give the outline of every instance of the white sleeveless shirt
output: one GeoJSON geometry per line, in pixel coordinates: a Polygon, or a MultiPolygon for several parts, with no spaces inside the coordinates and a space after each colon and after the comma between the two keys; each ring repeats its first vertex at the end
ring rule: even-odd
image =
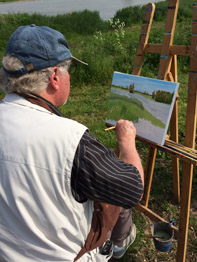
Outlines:
{"type": "MultiPolygon", "coordinates": [[[[64,118],[58,117],[40,106],[33,104],[16,94],[7,94],[0,106],[0,178],[1,182],[0,189],[0,261],[21,262],[58,261],[73,261],[76,256],[84,244],[90,229],[93,211],[93,201],[88,201],[81,204],[74,199],[71,190],[71,173],[73,161],[77,147],[82,136],[87,128],[77,122],[64,118]]],[[[96,261],[107,261],[106,257],[98,254],[98,248],[82,256],[79,262],[96,261]]]]}

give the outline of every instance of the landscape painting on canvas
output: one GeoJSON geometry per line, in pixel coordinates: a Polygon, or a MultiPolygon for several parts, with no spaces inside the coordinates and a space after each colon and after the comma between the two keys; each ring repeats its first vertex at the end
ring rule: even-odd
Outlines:
{"type": "Polygon", "coordinates": [[[137,136],[141,137],[158,144],[162,145],[164,144],[173,108],[179,85],[179,83],[172,82],[161,80],[138,76],[116,72],[114,72],[111,89],[106,122],[107,127],[115,125],[117,120],[122,119],[129,120],[133,122],[136,128],[137,136]]]}

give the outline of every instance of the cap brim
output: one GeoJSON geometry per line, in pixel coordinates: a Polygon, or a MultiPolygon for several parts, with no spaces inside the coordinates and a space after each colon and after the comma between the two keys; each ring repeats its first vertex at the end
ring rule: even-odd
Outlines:
{"type": "Polygon", "coordinates": [[[71,56],[71,59],[75,62],[80,63],[85,65],[89,65],[87,63],[82,61],[75,57],[71,56]]]}

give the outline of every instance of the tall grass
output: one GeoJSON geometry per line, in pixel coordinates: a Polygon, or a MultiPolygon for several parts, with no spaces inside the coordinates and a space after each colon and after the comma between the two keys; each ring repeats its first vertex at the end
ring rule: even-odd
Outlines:
{"type": "MultiPolygon", "coordinates": [[[[26,14],[0,15],[0,59],[3,55],[7,41],[14,30],[19,26],[28,24],[47,25],[63,33],[67,39],[72,53],[88,63],[89,67],[80,67],[75,76],[72,85],[95,84],[109,84],[113,71],[119,71],[127,73],[131,73],[137,45],[139,39],[140,25],[144,15],[145,6],[136,6],[122,9],[115,14],[114,21],[124,22],[126,26],[124,27],[125,34],[121,41],[121,48],[116,33],[119,28],[114,29],[111,25],[109,21],[103,21],[100,17],[98,12],[93,12],[86,10],[79,12],[75,12],[68,14],[49,17],[44,15],[34,14],[30,15],[26,14]],[[95,37],[99,31],[102,36],[102,40],[95,37]]],[[[178,19],[180,25],[176,28],[174,44],[188,45],[191,37],[191,18],[192,0],[181,0],[180,5],[178,19]],[[187,24],[187,28],[183,28],[182,24],[187,24]],[[186,23],[190,20],[190,24],[186,23]]],[[[167,2],[156,3],[156,8],[152,30],[150,35],[149,42],[156,43],[161,43],[163,38],[163,30],[165,29],[158,25],[158,21],[163,23],[167,9],[167,2]]],[[[159,60],[159,55],[147,55],[145,59],[142,74],[149,76],[157,76],[159,60]]],[[[183,72],[188,70],[188,58],[180,57],[181,61],[179,71],[183,72]]]]}

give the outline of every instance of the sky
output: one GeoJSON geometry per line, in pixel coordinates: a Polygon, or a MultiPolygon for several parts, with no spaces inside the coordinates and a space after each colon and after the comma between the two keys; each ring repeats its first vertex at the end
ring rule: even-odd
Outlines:
{"type": "Polygon", "coordinates": [[[127,74],[122,73],[118,72],[114,72],[113,78],[112,85],[116,85],[118,86],[125,87],[125,88],[130,86],[130,84],[134,83],[135,87],[135,90],[139,91],[144,93],[145,91],[150,94],[154,91],[160,90],[170,92],[170,93],[177,92],[179,84],[180,83],[176,83],[162,80],[151,78],[144,77],[127,74]]]}

